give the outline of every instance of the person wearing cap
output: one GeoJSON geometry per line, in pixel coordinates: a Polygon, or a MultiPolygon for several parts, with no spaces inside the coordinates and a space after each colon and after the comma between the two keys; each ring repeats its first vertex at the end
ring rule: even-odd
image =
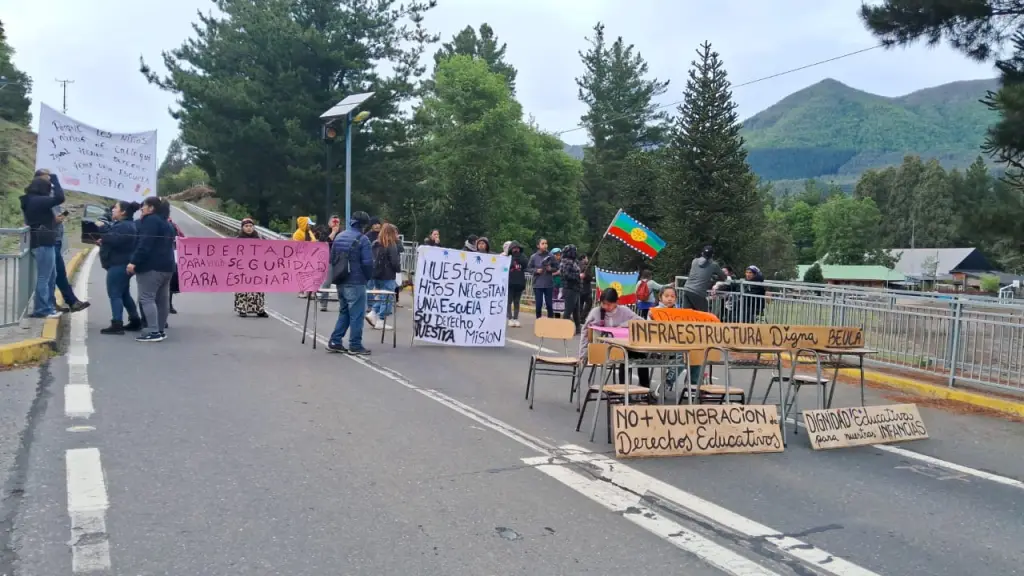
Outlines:
{"type": "Polygon", "coordinates": [[[682,297],[681,308],[691,309],[709,312],[707,296],[708,291],[714,284],[716,279],[724,278],[725,275],[717,262],[713,260],[714,252],[712,245],[707,245],[702,250],[701,255],[692,260],[690,271],[682,290],[682,297]]]}
{"type": "Polygon", "coordinates": [[[330,352],[364,356],[371,352],[362,345],[363,323],[366,317],[367,301],[367,285],[373,273],[373,261],[371,243],[363,231],[369,228],[370,217],[365,211],[358,211],[352,214],[348,228],[336,236],[331,248],[332,256],[338,254],[348,259],[349,273],[342,283],[337,285],[339,305],[339,316],[326,349],[330,352]],[[349,333],[349,348],[343,347],[343,338],[349,333]]]}

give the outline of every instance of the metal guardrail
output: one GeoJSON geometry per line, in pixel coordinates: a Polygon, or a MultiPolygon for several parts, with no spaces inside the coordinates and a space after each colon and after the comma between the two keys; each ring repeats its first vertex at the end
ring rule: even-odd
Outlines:
{"type": "Polygon", "coordinates": [[[19,228],[0,228],[0,276],[3,280],[3,285],[0,291],[0,328],[18,324],[25,315],[35,287],[36,273],[35,262],[31,256],[29,227],[19,228]]]}
{"type": "MultiPolygon", "coordinates": [[[[1024,301],[1014,300],[1000,302],[999,299],[941,293],[925,293],[815,284],[740,281],[733,285],[733,290],[712,295],[710,302],[712,311],[724,321],[790,324],[861,326],[864,330],[866,345],[880,352],[870,359],[879,364],[940,377],[951,386],[962,381],[1019,393],[1024,392],[1024,301]],[[767,295],[751,294],[750,287],[763,286],[767,295]]],[[[681,287],[685,279],[678,277],[677,286],[681,287]]]]}
{"type": "MultiPolygon", "coordinates": [[[[240,230],[241,222],[226,215],[208,210],[186,201],[183,205],[191,214],[210,226],[218,228],[225,233],[236,234],[240,230]]],[[[403,274],[411,276],[415,270],[415,263],[417,243],[413,242],[406,242],[401,237],[403,249],[401,256],[401,266],[403,274]]],[[[255,226],[256,231],[262,239],[291,240],[290,236],[283,235],[261,226],[255,226]]]]}

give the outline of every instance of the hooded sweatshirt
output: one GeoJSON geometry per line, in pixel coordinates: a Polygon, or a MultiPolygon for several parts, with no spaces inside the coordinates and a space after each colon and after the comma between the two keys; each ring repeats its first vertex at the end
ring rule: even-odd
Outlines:
{"type": "Polygon", "coordinates": [[[365,285],[373,276],[373,259],[371,243],[362,231],[362,223],[353,218],[349,223],[349,227],[337,235],[332,245],[332,252],[347,252],[350,265],[350,274],[343,285],[365,285]]]}
{"type": "Polygon", "coordinates": [[[129,263],[137,242],[136,221],[129,219],[114,222],[102,229],[105,230],[99,250],[99,256],[102,268],[107,269],[114,267],[124,267],[129,263]]]}
{"type": "Polygon", "coordinates": [[[549,252],[542,252],[538,250],[529,258],[528,265],[528,269],[533,275],[533,287],[538,289],[553,288],[554,285],[550,267],[548,265],[547,260],[549,256],[549,252]]]}
{"type": "Polygon", "coordinates": [[[316,241],[316,237],[312,233],[309,226],[310,218],[306,216],[301,216],[296,219],[297,229],[293,234],[292,239],[296,241],[316,241]]]}
{"type": "Polygon", "coordinates": [[[168,272],[173,272],[175,268],[174,246],[177,233],[174,227],[160,213],[154,212],[142,217],[137,226],[138,237],[133,254],[130,259],[130,263],[135,265],[135,273],[140,274],[151,271],[168,272]]]}
{"type": "Polygon", "coordinates": [[[688,277],[682,289],[695,295],[706,296],[708,290],[713,286],[715,277],[724,278],[725,276],[718,264],[712,259],[701,256],[692,261],[688,277]]]}
{"type": "Polygon", "coordinates": [[[25,190],[25,194],[20,197],[20,201],[25,223],[31,230],[30,237],[30,247],[54,246],[56,242],[56,233],[57,223],[53,209],[63,203],[65,199],[63,190],[58,188],[52,190],[53,194],[51,196],[51,183],[40,178],[35,178],[25,190]]]}
{"type": "Polygon", "coordinates": [[[490,253],[490,246],[489,239],[485,237],[482,236],[478,238],[477,239],[475,244],[479,244],[479,242],[483,241],[486,245],[486,249],[482,251],[478,250],[476,251],[479,251],[483,253],[490,253]]]}
{"type": "Polygon", "coordinates": [[[508,254],[510,258],[509,275],[509,288],[512,290],[521,290],[525,289],[526,283],[526,278],[525,274],[528,263],[526,256],[522,253],[522,249],[518,242],[512,241],[508,247],[508,254]]]}

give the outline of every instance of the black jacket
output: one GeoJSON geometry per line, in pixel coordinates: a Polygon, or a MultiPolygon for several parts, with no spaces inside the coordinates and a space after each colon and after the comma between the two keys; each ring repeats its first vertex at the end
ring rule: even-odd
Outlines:
{"type": "Polygon", "coordinates": [[[386,248],[378,240],[372,243],[372,250],[374,266],[373,275],[373,280],[396,280],[397,274],[401,269],[401,263],[398,244],[386,248]]]}
{"type": "Polygon", "coordinates": [[[53,208],[65,202],[65,196],[63,190],[59,187],[55,187],[51,196],[51,186],[49,182],[40,178],[35,178],[25,190],[25,194],[20,197],[20,201],[25,223],[31,229],[30,238],[30,247],[54,246],[56,242],[56,233],[57,223],[53,208]]]}
{"type": "Polygon", "coordinates": [[[107,269],[114,267],[124,267],[129,263],[136,246],[137,239],[136,224],[133,220],[121,220],[100,228],[105,231],[100,247],[99,255],[102,268],[107,269]]]}
{"type": "Polygon", "coordinates": [[[155,213],[151,213],[142,217],[137,226],[138,240],[129,262],[135,266],[135,273],[139,274],[150,271],[173,272],[175,268],[174,251],[174,244],[176,236],[176,230],[166,219],[155,213]]]}
{"type": "Polygon", "coordinates": [[[526,283],[526,269],[528,265],[528,259],[522,252],[521,246],[517,242],[513,241],[509,246],[510,265],[509,266],[509,285],[510,289],[516,289],[520,290],[525,289],[526,283]]]}

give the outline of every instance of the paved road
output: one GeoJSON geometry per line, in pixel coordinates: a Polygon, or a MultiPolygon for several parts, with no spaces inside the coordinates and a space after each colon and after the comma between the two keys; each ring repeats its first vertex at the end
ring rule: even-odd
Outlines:
{"type": "MultiPolygon", "coordinates": [[[[153,346],[99,334],[108,313],[98,263],[87,276],[94,304],[72,332],[71,351],[38,373],[0,374],[0,383],[21,379],[20,393],[42,379],[42,390],[25,410],[26,449],[11,451],[9,488],[25,488],[2,509],[14,528],[0,566],[0,574],[71,574],[73,552],[79,567],[100,567],[99,574],[152,575],[175,574],[440,574],[677,574],[996,575],[1024,573],[1024,465],[1019,457],[1024,434],[1019,424],[922,410],[934,438],[895,449],[862,448],[812,453],[801,435],[781,454],[632,461],[608,465],[608,444],[573,431],[576,415],[563,382],[541,382],[535,411],[528,411],[521,398],[529,349],[516,344],[494,351],[408,346],[409,309],[401,310],[397,350],[368,338],[372,360],[360,361],[299,345],[303,302],[288,294],[269,295],[270,320],[232,316],[230,295],[187,294],[177,299],[168,342],[153,346]],[[84,406],[80,395],[66,401],[62,388],[86,383],[94,390],[89,420],[65,415],[84,406]]],[[[211,234],[184,216],[175,217],[187,235],[211,234]]],[[[836,402],[853,403],[857,391],[841,386],[836,402]]],[[[513,336],[532,341],[525,327],[513,336]]]]}

